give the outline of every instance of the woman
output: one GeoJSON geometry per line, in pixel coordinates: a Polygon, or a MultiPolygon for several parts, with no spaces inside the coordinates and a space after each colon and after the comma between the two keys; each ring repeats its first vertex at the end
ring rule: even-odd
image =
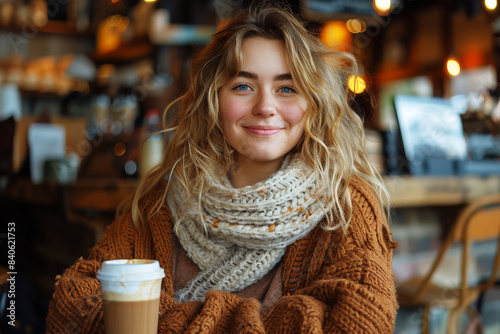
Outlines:
{"type": "Polygon", "coordinates": [[[217,32],[210,44],[192,60],[189,90],[168,108],[177,112],[174,122],[175,134],[168,146],[164,161],[141,180],[132,200],[106,232],[87,260],[80,259],[58,279],[48,315],[48,332],[64,332],[69,324],[86,332],[102,331],[103,325],[99,284],[95,277],[102,261],[120,258],[156,258],[165,271],[160,302],[159,332],[275,333],[308,332],[388,333],[393,330],[397,305],[391,267],[392,250],[395,246],[390,237],[383,208],[387,202],[386,191],[365,150],[362,121],[349,106],[347,79],[357,69],[352,55],[330,51],[316,38],[309,34],[300,22],[285,10],[267,8],[242,12],[217,32]]]}

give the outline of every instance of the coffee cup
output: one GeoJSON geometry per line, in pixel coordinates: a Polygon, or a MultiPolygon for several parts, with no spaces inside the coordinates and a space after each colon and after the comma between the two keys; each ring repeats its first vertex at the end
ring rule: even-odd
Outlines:
{"type": "Polygon", "coordinates": [[[100,280],[101,285],[105,330],[107,334],[157,333],[160,295],[162,278],[165,277],[164,271],[156,260],[132,259],[122,259],[103,262],[102,267],[95,276],[100,280]]]}

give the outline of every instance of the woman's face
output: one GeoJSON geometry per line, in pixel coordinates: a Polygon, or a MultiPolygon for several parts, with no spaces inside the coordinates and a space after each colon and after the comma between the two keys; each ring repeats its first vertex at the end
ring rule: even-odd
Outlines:
{"type": "Polygon", "coordinates": [[[284,41],[267,39],[259,37],[252,37],[244,40],[242,46],[242,65],[239,73],[219,90],[219,105],[224,135],[227,141],[236,152],[235,158],[241,165],[245,161],[280,164],[283,156],[295,147],[303,134],[304,128],[303,121],[307,103],[304,97],[298,94],[286,62],[284,41]]]}

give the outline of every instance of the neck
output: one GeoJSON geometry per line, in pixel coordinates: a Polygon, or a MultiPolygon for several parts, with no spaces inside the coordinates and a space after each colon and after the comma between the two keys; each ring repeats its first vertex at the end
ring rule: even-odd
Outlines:
{"type": "Polygon", "coordinates": [[[248,159],[244,157],[237,157],[237,166],[230,171],[230,177],[231,183],[234,188],[241,188],[245,186],[253,185],[267,178],[280,168],[283,160],[282,158],[276,160],[263,162],[256,161],[248,159]]]}

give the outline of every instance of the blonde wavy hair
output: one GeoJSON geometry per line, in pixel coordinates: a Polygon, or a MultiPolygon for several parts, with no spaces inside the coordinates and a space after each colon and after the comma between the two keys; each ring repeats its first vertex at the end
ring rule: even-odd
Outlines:
{"type": "Polygon", "coordinates": [[[252,8],[242,11],[218,29],[210,43],[193,58],[190,71],[190,82],[187,92],[168,106],[164,114],[164,121],[168,123],[166,131],[176,131],[169,142],[162,162],[141,179],[133,196],[122,207],[131,207],[132,217],[136,225],[144,222],[144,215],[154,215],[165,203],[168,186],[164,189],[164,196],[153,205],[148,213],[141,212],[140,201],[161,182],[173,175],[188,194],[199,197],[210,188],[211,180],[229,171],[233,162],[232,149],[225,140],[220,121],[218,91],[229,80],[237,75],[242,61],[242,44],[245,38],[258,37],[284,41],[288,66],[298,93],[306,98],[308,105],[305,115],[304,135],[295,149],[301,159],[313,169],[320,184],[324,186],[324,196],[332,201],[333,209],[324,227],[328,229],[347,228],[352,216],[351,195],[348,186],[353,177],[363,180],[373,188],[383,206],[388,209],[388,195],[380,176],[369,157],[364,144],[363,122],[348,103],[352,97],[347,87],[348,78],[357,73],[357,64],[354,56],[348,53],[330,50],[316,37],[307,31],[302,22],[287,10],[272,7],[262,9],[252,8]]]}

